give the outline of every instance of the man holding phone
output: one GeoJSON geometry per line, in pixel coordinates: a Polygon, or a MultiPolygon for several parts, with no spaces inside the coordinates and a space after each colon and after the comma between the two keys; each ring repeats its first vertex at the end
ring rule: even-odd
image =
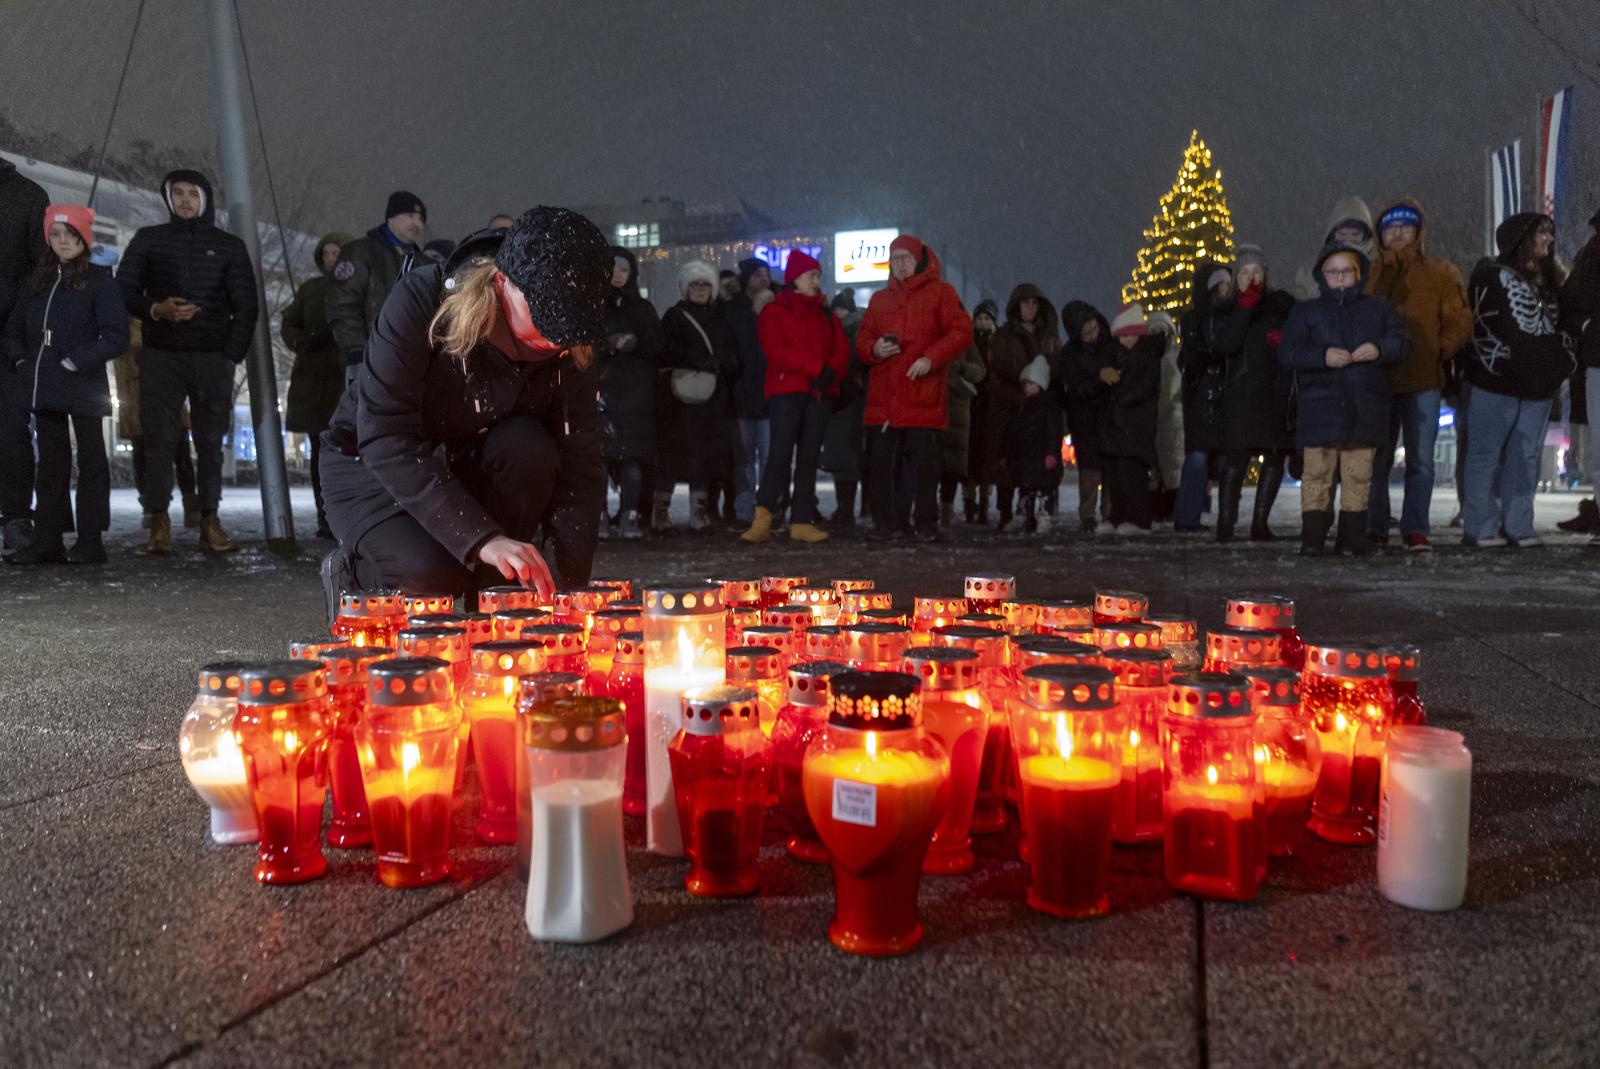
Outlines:
{"type": "MultiPolygon", "coordinates": [[[[189,403],[196,455],[197,491],[201,506],[200,547],[213,552],[234,552],[238,547],[221,525],[217,513],[221,492],[222,440],[230,425],[236,368],[249,351],[259,310],[258,285],[243,241],[216,226],[211,183],[196,170],[176,170],[165,177],[161,188],[171,216],[168,223],[139,229],[128,246],[118,277],[129,313],[142,321],[143,350],[138,354],[140,418],[150,458],[171,458],[179,438],[183,405],[189,403]]],[[[173,547],[168,509],[175,473],[170,462],[153,462],[147,474],[151,519],[145,553],[169,554],[173,547]]]]}

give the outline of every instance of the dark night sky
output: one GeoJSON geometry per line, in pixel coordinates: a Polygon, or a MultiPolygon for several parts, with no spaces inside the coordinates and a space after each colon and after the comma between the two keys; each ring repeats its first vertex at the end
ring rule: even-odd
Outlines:
{"type": "MultiPolygon", "coordinates": [[[[429,201],[433,236],[455,236],[481,224],[493,210],[541,203],[612,204],[665,194],[690,202],[742,197],[778,218],[905,220],[999,296],[1026,277],[1059,301],[1074,295],[1113,305],[1157,201],[1172,180],[1191,126],[1209,141],[1222,168],[1239,239],[1265,244],[1279,285],[1315,250],[1333,199],[1350,191],[1375,202],[1412,191],[1433,211],[1435,242],[1464,261],[1479,251],[1485,149],[1521,135],[1531,187],[1538,95],[1576,82],[1573,135],[1587,148],[1574,174],[1585,219],[1600,197],[1600,3],[1521,0],[1579,61],[1542,39],[1507,1],[1405,0],[1389,3],[807,3],[359,2],[241,0],[243,22],[279,190],[311,177],[321,189],[322,210],[290,225],[359,229],[376,223],[390,188],[408,187],[429,201]]],[[[135,3],[0,1],[0,112],[22,127],[97,145],[114,91],[135,3]]],[[[215,142],[205,14],[198,0],[150,0],[112,140],[211,146],[215,142]]]]}

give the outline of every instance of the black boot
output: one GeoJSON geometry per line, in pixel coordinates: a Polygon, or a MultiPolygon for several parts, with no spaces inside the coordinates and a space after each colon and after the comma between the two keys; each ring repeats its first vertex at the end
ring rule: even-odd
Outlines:
{"type": "Polygon", "coordinates": [[[1253,507],[1250,537],[1252,541],[1271,542],[1277,540],[1270,529],[1268,522],[1284,476],[1284,458],[1280,455],[1266,457],[1257,486],[1253,507]]]}
{"type": "Polygon", "coordinates": [[[1245,473],[1244,465],[1225,461],[1219,477],[1218,489],[1219,495],[1217,514],[1216,540],[1219,544],[1232,541],[1238,518],[1240,501],[1245,473]]]}
{"type": "Polygon", "coordinates": [[[1338,522],[1338,532],[1336,540],[1336,552],[1349,554],[1353,556],[1368,556],[1377,552],[1377,548],[1369,538],[1367,530],[1369,510],[1364,509],[1357,511],[1340,510],[1338,522]]]}
{"type": "Polygon", "coordinates": [[[1302,534],[1300,552],[1300,556],[1322,556],[1325,551],[1324,547],[1326,536],[1332,524],[1332,512],[1328,511],[1302,512],[1302,534]]]}
{"type": "Polygon", "coordinates": [[[833,525],[852,528],[855,524],[855,500],[857,492],[858,480],[835,476],[836,508],[829,521],[833,525]]]}

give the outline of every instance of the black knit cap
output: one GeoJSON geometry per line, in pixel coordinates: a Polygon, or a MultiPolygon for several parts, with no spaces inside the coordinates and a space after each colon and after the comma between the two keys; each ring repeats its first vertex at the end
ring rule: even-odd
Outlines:
{"type": "Polygon", "coordinates": [[[564,208],[540,206],[527,211],[507,233],[495,256],[495,265],[525,293],[533,321],[543,335],[553,343],[563,347],[601,343],[605,340],[604,305],[610,293],[612,258],[606,238],[595,224],[580,214],[564,208]]]}
{"type": "Polygon", "coordinates": [[[1542,213],[1532,212],[1519,212],[1510,216],[1498,225],[1495,231],[1496,246],[1501,260],[1506,261],[1515,254],[1520,245],[1543,223],[1550,221],[1550,217],[1542,213]]]}
{"type": "Polygon", "coordinates": [[[425,206],[419,197],[407,191],[396,191],[389,195],[385,211],[385,219],[392,218],[398,215],[414,212],[420,215],[425,224],[427,220],[427,212],[425,206]]]}

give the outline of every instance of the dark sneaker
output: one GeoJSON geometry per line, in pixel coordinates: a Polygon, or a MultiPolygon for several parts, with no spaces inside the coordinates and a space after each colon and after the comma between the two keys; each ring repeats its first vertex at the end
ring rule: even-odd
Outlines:
{"type": "Polygon", "coordinates": [[[101,537],[97,535],[80,535],[66,555],[67,562],[71,564],[93,564],[104,563],[109,559],[101,537]]]}

